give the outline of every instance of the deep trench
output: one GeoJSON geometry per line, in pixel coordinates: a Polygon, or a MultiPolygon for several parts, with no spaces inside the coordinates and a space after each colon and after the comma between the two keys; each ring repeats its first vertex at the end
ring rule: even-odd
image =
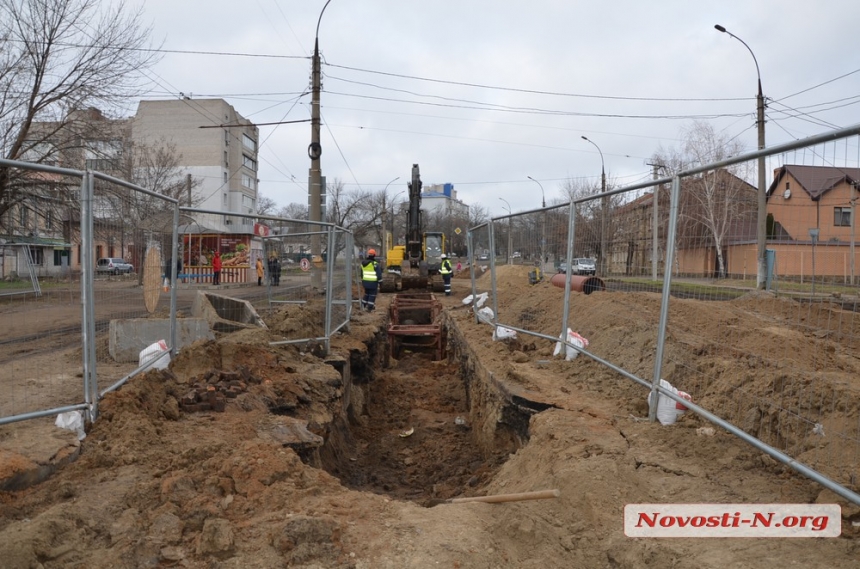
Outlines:
{"type": "Polygon", "coordinates": [[[319,465],[349,488],[432,506],[456,497],[484,495],[484,489],[507,459],[527,441],[529,417],[536,411],[522,406],[494,390],[481,372],[482,368],[462,340],[449,336],[447,358],[437,362],[427,353],[403,353],[398,360],[387,355],[387,336],[379,335],[368,351],[376,361],[367,365],[352,365],[344,411],[330,426],[324,445],[319,451],[319,465]]]}

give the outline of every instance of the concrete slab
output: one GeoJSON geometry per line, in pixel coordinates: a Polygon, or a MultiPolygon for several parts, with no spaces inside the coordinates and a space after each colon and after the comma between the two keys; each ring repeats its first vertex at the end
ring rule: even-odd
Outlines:
{"type": "MultiPolygon", "coordinates": [[[[170,324],[169,319],[159,319],[147,318],[138,319],[111,320],[109,331],[109,351],[113,359],[118,362],[137,362],[141,350],[162,339],[170,340],[170,324]]],[[[177,350],[203,339],[215,339],[208,320],[204,318],[178,318],[177,323],[177,350]]]]}
{"type": "Polygon", "coordinates": [[[267,329],[266,324],[253,307],[249,301],[202,291],[198,291],[192,306],[192,313],[194,317],[206,319],[213,330],[227,333],[249,328],[260,328],[267,329]]]}

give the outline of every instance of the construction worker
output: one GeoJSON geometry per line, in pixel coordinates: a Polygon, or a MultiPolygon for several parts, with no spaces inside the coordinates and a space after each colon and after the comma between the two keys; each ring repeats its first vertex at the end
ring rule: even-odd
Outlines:
{"type": "Polygon", "coordinates": [[[451,279],[453,270],[450,260],[446,254],[442,254],[441,257],[440,273],[443,278],[445,294],[447,296],[451,296],[451,279]]]}
{"type": "Polygon", "coordinates": [[[375,257],[377,252],[373,249],[368,249],[366,258],[362,263],[362,283],[365,295],[361,301],[361,307],[371,313],[375,308],[375,301],[378,289],[378,284],[382,279],[382,269],[375,257]]]}

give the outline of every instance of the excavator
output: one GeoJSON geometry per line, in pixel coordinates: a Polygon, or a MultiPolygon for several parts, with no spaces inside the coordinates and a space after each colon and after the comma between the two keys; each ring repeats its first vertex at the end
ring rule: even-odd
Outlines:
{"type": "MultiPolygon", "coordinates": [[[[441,264],[441,256],[445,251],[445,235],[441,232],[423,232],[420,206],[422,185],[418,164],[413,164],[411,181],[408,185],[409,193],[409,208],[407,214],[405,245],[393,245],[385,244],[386,252],[385,264],[386,270],[380,285],[380,292],[393,292],[410,289],[430,289],[436,292],[444,291],[444,286],[439,271],[441,264]]],[[[386,240],[390,239],[390,235],[386,235],[386,240]]]]}

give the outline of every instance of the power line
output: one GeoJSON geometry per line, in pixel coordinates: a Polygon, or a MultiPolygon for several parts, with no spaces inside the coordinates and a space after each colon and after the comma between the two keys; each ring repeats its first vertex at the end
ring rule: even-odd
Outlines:
{"type": "Polygon", "coordinates": [[[411,101],[400,99],[327,91],[327,94],[381,101],[439,107],[514,113],[519,114],[529,114],[549,116],[567,116],[638,119],[678,119],[682,120],[695,119],[712,119],[728,117],[737,117],[746,115],[748,113],[709,114],[679,115],[632,115],[605,113],[591,113],[542,109],[537,108],[507,107],[501,106],[497,108],[476,106],[447,104],[422,101],[411,101]]]}
{"type": "MultiPolygon", "coordinates": [[[[118,47],[107,44],[100,44],[96,43],[88,44],[84,44],[60,42],[53,42],[52,45],[62,47],[84,48],[111,49],[118,51],[192,55],[223,56],[280,59],[311,59],[307,56],[266,54],[259,54],[239,52],[224,52],[192,50],[179,50],[159,48],[140,48],[121,46],[118,47]]],[[[23,41],[16,38],[9,38],[4,41],[23,43],[23,41]]],[[[43,42],[33,42],[36,43],[45,43],[43,42]]]]}
{"type": "Polygon", "coordinates": [[[675,102],[730,101],[749,101],[750,97],[738,98],[660,98],[616,96],[581,94],[547,91],[531,89],[505,87],[473,83],[437,79],[365,69],[326,63],[329,67],[399,78],[412,79],[420,81],[444,84],[480,88],[494,90],[554,96],[595,99],[612,100],[675,102]]]}

